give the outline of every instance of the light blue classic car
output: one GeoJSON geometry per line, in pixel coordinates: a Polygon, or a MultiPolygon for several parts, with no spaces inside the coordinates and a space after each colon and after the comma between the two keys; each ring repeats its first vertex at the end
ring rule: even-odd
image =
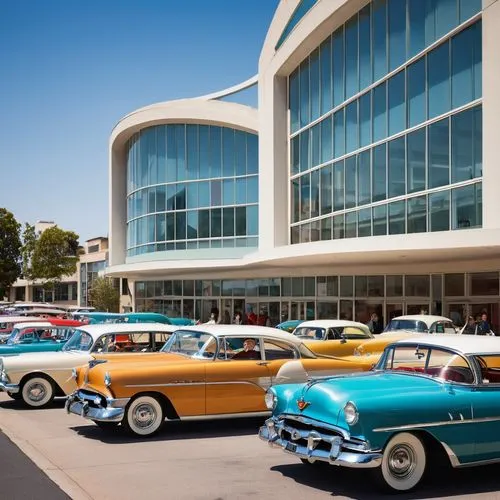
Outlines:
{"type": "Polygon", "coordinates": [[[485,464],[500,460],[500,339],[493,337],[471,337],[459,335],[439,335],[401,340],[388,346],[373,371],[355,375],[341,375],[311,380],[307,383],[278,385],[269,389],[266,395],[266,406],[274,412],[259,432],[260,438],[297,456],[305,463],[325,462],[333,465],[371,469],[379,483],[385,488],[400,491],[410,490],[419,484],[430,464],[437,457],[446,457],[454,468],[485,464]]]}

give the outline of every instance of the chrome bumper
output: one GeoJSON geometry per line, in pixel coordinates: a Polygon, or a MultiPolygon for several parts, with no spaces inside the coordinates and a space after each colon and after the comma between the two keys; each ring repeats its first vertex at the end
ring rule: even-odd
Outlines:
{"type": "Polygon", "coordinates": [[[19,385],[15,384],[11,384],[1,381],[0,382],[0,391],[12,393],[17,393],[21,390],[20,389],[19,385]]]}
{"type": "Polygon", "coordinates": [[[65,404],[65,408],[68,414],[72,413],[90,420],[108,422],[120,422],[123,418],[125,411],[125,407],[130,399],[117,399],[105,398],[96,394],[93,396],[85,394],[80,391],[77,391],[69,396],[65,404]],[[106,405],[102,406],[95,401],[106,401],[106,405]],[[92,407],[92,404],[97,405],[92,407]]]}
{"type": "Polygon", "coordinates": [[[285,452],[290,453],[300,458],[308,460],[312,463],[316,461],[323,461],[333,465],[355,468],[374,468],[381,465],[382,453],[370,450],[355,451],[346,449],[348,447],[357,448],[364,448],[359,444],[353,444],[346,442],[342,436],[334,436],[323,434],[315,430],[301,430],[289,428],[283,425],[282,421],[271,418],[259,429],[259,438],[267,442],[270,446],[282,448],[285,452]],[[292,440],[284,440],[281,436],[283,429],[291,434],[292,440]],[[322,450],[317,447],[323,441],[322,450]],[[297,442],[306,440],[307,444],[297,442]]]}

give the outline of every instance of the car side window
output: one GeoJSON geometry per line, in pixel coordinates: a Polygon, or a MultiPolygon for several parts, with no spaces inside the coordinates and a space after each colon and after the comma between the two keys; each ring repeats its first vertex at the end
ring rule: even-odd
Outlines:
{"type": "Polygon", "coordinates": [[[326,341],[327,340],[335,340],[337,337],[334,329],[333,328],[329,328],[327,331],[326,341]]]}
{"type": "Polygon", "coordinates": [[[495,354],[493,355],[488,355],[476,356],[474,357],[480,367],[482,383],[485,384],[500,384],[500,355],[495,354]]]}
{"type": "Polygon", "coordinates": [[[298,358],[298,354],[294,346],[282,341],[268,339],[264,339],[264,345],[265,359],[268,360],[294,359],[298,358]]]}

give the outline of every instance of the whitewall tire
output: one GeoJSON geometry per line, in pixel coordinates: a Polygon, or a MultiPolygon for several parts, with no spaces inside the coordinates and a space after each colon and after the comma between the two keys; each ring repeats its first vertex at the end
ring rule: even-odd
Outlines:
{"type": "Polygon", "coordinates": [[[52,402],[54,398],[54,384],[49,380],[43,377],[35,376],[28,379],[23,385],[21,392],[22,399],[25,404],[33,408],[43,408],[52,402]]]}
{"type": "Polygon", "coordinates": [[[126,431],[135,435],[144,437],[153,435],[160,430],[164,422],[164,412],[161,404],[154,396],[139,396],[128,404],[122,424],[126,431]]]}
{"type": "Polygon", "coordinates": [[[409,433],[399,433],[391,438],[384,450],[381,467],[376,470],[379,479],[385,487],[395,491],[408,491],[416,487],[419,483],[424,475],[427,461],[425,448],[420,438],[413,434],[409,433]]]}

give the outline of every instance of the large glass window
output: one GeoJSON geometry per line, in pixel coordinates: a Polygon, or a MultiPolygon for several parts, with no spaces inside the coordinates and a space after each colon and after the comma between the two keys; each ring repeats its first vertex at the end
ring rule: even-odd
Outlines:
{"type": "Polygon", "coordinates": [[[395,134],[405,129],[406,127],[406,108],[405,85],[405,72],[401,71],[390,79],[388,82],[389,112],[389,135],[395,134]]]}
{"type": "Polygon", "coordinates": [[[407,89],[408,95],[407,99],[408,105],[408,126],[411,127],[419,124],[426,120],[427,115],[426,88],[425,58],[422,58],[408,67],[406,72],[407,78],[407,89]]]}
{"type": "Polygon", "coordinates": [[[386,152],[387,148],[387,144],[382,144],[374,148],[373,153],[373,163],[372,186],[373,184],[372,193],[372,201],[380,201],[386,199],[387,195],[387,156],[386,152]]]}
{"type": "Polygon", "coordinates": [[[407,135],[407,192],[410,193],[423,190],[425,189],[426,181],[426,130],[423,128],[411,133],[407,135]]]}
{"type": "Polygon", "coordinates": [[[406,58],[406,2],[399,0],[388,0],[389,39],[389,70],[391,71],[403,64],[406,58]]]}
{"type": "Polygon", "coordinates": [[[389,142],[389,158],[388,181],[389,190],[388,197],[394,197],[406,194],[405,193],[405,138],[402,137],[389,142]]]}
{"type": "Polygon", "coordinates": [[[371,169],[370,160],[371,156],[370,151],[364,151],[358,155],[358,173],[357,177],[358,183],[358,188],[357,192],[358,196],[358,205],[366,204],[371,202],[371,169]]]}
{"type": "Polygon", "coordinates": [[[450,88],[449,79],[450,75],[449,60],[449,44],[445,43],[430,52],[427,58],[428,70],[427,76],[428,80],[428,110],[429,118],[433,118],[442,114],[450,110],[450,88]]]}
{"type": "Polygon", "coordinates": [[[446,191],[429,194],[429,217],[430,231],[446,231],[450,229],[450,192],[446,191]]]}
{"type": "Polygon", "coordinates": [[[428,129],[428,187],[433,188],[449,184],[449,119],[444,119],[430,125],[428,129]]]}

